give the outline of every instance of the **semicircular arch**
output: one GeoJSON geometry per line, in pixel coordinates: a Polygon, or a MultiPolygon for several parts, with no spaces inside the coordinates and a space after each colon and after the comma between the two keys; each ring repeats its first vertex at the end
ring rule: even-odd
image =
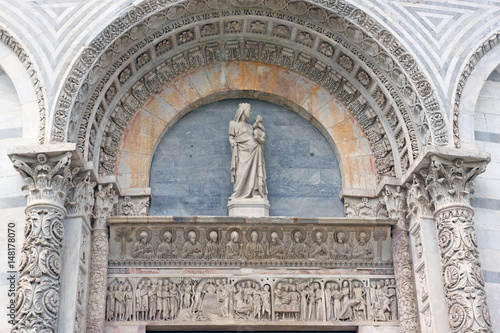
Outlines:
{"type": "Polygon", "coordinates": [[[123,128],[140,105],[161,86],[192,69],[210,62],[255,61],[271,63],[299,72],[325,87],[348,107],[370,140],[376,161],[379,177],[399,177],[403,175],[427,143],[442,145],[448,142],[447,121],[442,114],[431,85],[413,58],[390,33],[360,10],[344,3],[325,5],[312,1],[297,1],[279,0],[256,4],[235,4],[227,2],[179,1],[172,3],[145,1],[111,24],[81,55],[69,77],[61,94],[51,129],[52,141],[75,141],[86,161],[93,161],[104,174],[109,174],[103,164],[116,159],[116,143],[106,146],[103,140],[111,134],[106,132],[110,119],[126,118],[117,126],[123,128]]]}
{"type": "Polygon", "coordinates": [[[116,167],[113,173],[117,175],[121,185],[127,188],[148,187],[149,175],[153,156],[159,143],[167,131],[183,116],[201,106],[224,99],[245,98],[255,99],[274,103],[297,113],[310,122],[325,136],[336,154],[341,170],[344,194],[366,194],[366,190],[374,192],[377,182],[374,157],[371,151],[369,142],[358,123],[345,107],[323,87],[296,73],[276,66],[261,63],[236,62],[212,64],[198,68],[172,81],[151,97],[139,109],[125,130],[118,151],[116,167]]]}

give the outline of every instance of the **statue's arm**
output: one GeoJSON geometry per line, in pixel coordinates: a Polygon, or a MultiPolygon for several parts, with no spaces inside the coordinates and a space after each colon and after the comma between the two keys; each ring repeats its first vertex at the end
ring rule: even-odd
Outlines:
{"type": "Polygon", "coordinates": [[[229,126],[229,141],[231,145],[231,149],[232,148],[236,145],[236,122],[234,121],[230,121],[229,126]]]}

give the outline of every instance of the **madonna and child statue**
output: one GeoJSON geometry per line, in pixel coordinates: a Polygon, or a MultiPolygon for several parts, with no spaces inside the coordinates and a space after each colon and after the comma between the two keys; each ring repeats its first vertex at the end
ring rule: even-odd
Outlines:
{"type": "Polygon", "coordinates": [[[250,216],[254,217],[263,216],[269,216],[269,204],[267,198],[267,193],[266,176],[263,146],[266,138],[266,135],[262,117],[258,115],[253,126],[247,122],[251,115],[251,106],[247,103],[240,103],[235,116],[229,124],[229,140],[231,147],[231,181],[233,185],[233,191],[228,203],[228,216],[250,216]]]}

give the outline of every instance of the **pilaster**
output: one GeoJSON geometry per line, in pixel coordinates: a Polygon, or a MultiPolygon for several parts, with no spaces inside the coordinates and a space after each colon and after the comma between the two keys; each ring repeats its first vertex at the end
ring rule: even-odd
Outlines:
{"type": "Polygon", "coordinates": [[[415,283],[420,326],[423,333],[442,332],[447,332],[450,330],[448,318],[448,310],[444,293],[441,269],[441,259],[438,246],[437,235],[434,218],[432,216],[432,206],[422,178],[419,174],[414,174],[411,182],[406,185],[407,218],[409,222],[411,256],[413,265],[413,273],[415,277],[415,283]]]}
{"type": "Polygon", "coordinates": [[[19,262],[19,277],[16,295],[16,315],[12,332],[26,332],[57,331],[57,320],[59,315],[61,276],[62,265],[61,261],[64,238],[64,219],[67,211],[64,206],[68,191],[73,187],[73,176],[79,170],[70,168],[72,152],[66,152],[49,155],[43,153],[35,154],[11,155],[15,169],[25,178],[26,185],[22,188],[28,191],[27,197],[25,237],[19,262]]]}
{"type": "Polygon", "coordinates": [[[92,232],[91,266],[90,270],[87,324],[87,332],[94,333],[100,333],[104,332],[106,302],[107,271],[108,265],[108,254],[109,250],[108,231],[106,224],[107,218],[113,214],[119,196],[116,194],[112,184],[107,185],[99,185],[95,195],[94,214],[93,212],[94,222],[92,232]]]}
{"type": "Polygon", "coordinates": [[[58,331],[62,333],[65,332],[74,332],[76,333],[85,332],[87,300],[88,278],[90,259],[89,253],[90,249],[90,244],[91,216],[93,211],[94,201],[94,191],[96,184],[91,175],[91,172],[87,171],[79,174],[75,176],[74,181],[75,187],[70,190],[66,200],[66,207],[68,211],[65,221],[65,229],[61,294],[61,306],[64,310],[59,315],[58,331]]]}

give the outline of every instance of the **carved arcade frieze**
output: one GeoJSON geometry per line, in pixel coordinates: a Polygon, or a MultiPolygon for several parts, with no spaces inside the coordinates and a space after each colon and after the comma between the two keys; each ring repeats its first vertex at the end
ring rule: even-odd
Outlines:
{"type": "Polygon", "coordinates": [[[302,278],[265,277],[259,278],[220,275],[211,277],[195,277],[179,276],[169,277],[157,276],[135,277],[109,277],[106,296],[106,320],[110,322],[125,322],[142,321],[178,324],[195,321],[200,322],[235,323],[268,322],[295,323],[299,322],[314,323],[353,322],[398,322],[398,312],[396,294],[396,281],[392,276],[363,278],[332,276],[321,276],[302,278]]]}
{"type": "Polygon", "coordinates": [[[227,221],[218,224],[215,217],[212,223],[120,223],[120,218],[114,218],[110,226],[110,248],[109,263],[113,266],[152,266],[156,267],[171,266],[227,266],[232,267],[268,265],[286,267],[300,266],[309,267],[323,266],[358,267],[392,267],[390,220],[375,226],[350,224],[278,224],[276,219],[270,223],[231,223],[227,221]]]}

